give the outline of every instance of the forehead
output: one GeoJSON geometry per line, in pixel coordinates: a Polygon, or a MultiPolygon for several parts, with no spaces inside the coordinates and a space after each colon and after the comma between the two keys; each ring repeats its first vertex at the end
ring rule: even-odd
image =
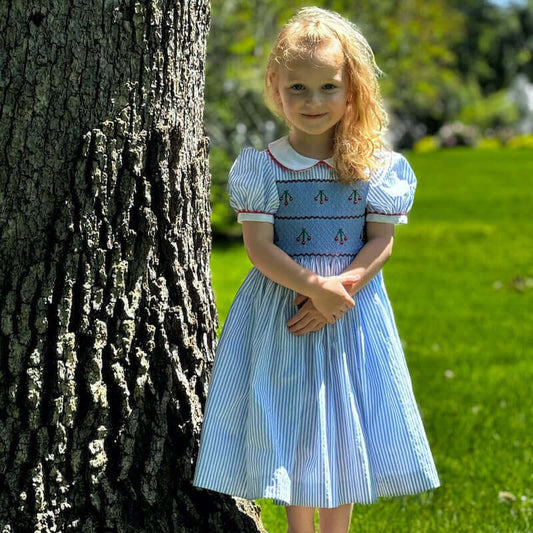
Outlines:
{"type": "Polygon", "coordinates": [[[286,79],[293,79],[308,75],[313,76],[336,78],[344,78],[344,64],[345,60],[341,45],[336,41],[332,41],[318,46],[307,55],[303,57],[297,57],[280,66],[279,72],[282,77],[286,79]]]}

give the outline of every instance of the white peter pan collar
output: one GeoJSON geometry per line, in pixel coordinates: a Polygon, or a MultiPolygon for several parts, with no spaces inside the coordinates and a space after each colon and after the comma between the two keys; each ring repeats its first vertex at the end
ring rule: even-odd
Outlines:
{"type": "Polygon", "coordinates": [[[288,140],[288,135],[281,138],[268,144],[267,151],[274,160],[282,166],[290,170],[300,171],[313,167],[318,164],[325,164],[331,168],[334,168],[333,158],[321,160],[310,158],[299,153],[291,146],[288,140]]]}

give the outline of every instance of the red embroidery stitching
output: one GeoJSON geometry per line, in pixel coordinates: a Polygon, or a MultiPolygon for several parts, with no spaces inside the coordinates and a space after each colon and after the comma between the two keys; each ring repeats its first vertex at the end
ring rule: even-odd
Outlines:
{"type": "Polygon", "coordinates": [[[287,206],[290,200],[291,203],[293,200],[293,198],[290,193],[288,189],[284,190],[282,194],[279,198],[280,202],[283,202],[285,206],[287,206]]]}
{"type": "Polygon", "coordinates": [[[316,196],[315,195],[314,200],[315,202],[319,201],[321,205],[322,204],[326,201],[326,202],[330,200],[324,191],[325,190],[320,189],[316,196]]]}
{"type": "Polygon", "coordinates": [[[296,220],[301,219],[352,219],[361,218],[365,216],[365,214],[355,215],[333,216],[321,216],[317,215],[309,216],[282,216],[275,213],[275,218],[280,219],[296,220]]]}
{"type": "Polygon", "coordinates": [[[351,194],[348,198],[349,201],[353,201],[354,205],[358,203],[358,201],[361,201],[362,199],[361,195],[360,194],[357,189],[354,188],[351,194]]]}
{"type": "Polygon", "coordinates": [[[301,178],[297,178],[295,179],[289,179],[285,180],[279,179],[276,180],[276,183],[292,183],[296,184],[303,183],[328,182],[326,183],[341,183],[334,179],[319,179],[317,178],[313,179],[301,178]]]}
{"type": "Polygon", "coordinates": [[[245,213],[251,213],[264,214],[273,215],[276,213],[265,212],[265,211],[247,210],[240,210],[236,212],[238,213],[236,214],[245,213]]]}
{"type": "Polygon", "coordinates": [[[354,257],[358,254],[356,253],[296,253],[292,254],[287,254],[292,257],[303,256],[318,256],[337,257],[341,256],[344,257],[354,257]]]}
{"type": "Polygon", "coordinates": [[[321,164],[323,164],[330,168],[334,168],[332,166],[325,161],[321,160],[318,161],[312,165],[303,169],[292,169],[288,167],[287,167],[277,160],[268,147],[266,149],[267,152],[274,161],[280,166],[284,169],[294,172],[299,172],[307,170],[314,167],[315,166],[321,164]]]}
{"type": "Polygon", "coordinates": [[[385,213],[373,211],[366,211],[366,214],[377,214],[387,216],[395,216],[406,215],[407,213],[408,212],[392,213],[385,213]]]}
{"type": "Polygon", "coordinates": [[[296,241],[301,243],[303,245],[307,244],[305,243],[311,240],[311,236],[306,230],[306,228],[302,228],[302,230],[300,234],[296,237],[296,241]]]}
{"type": "Polygon", "coordinates": [[[344,242],[348,240],[348,237],[341,227],[334,238],[334,241],[337,242],[342,245],[344,244],[344,242]]]}

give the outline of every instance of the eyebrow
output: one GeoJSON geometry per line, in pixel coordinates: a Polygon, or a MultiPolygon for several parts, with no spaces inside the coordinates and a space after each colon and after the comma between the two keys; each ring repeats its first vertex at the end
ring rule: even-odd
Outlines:
{"type": "MultiPolygon", "coordinates": [[[[322,85],[330,85],[328,84],[335,85],[339,85],[340,83],[339,81],[333,80],[328,80],[330,81],[325,81],[319,84],[322,85]]],[[[291,80],[287,82],[290,85],[307,85],[304,82],[296,80],[291,80]]]]}
{"type": "MultiPolygon", "coordinates": [[[[338,82],[342,80],[342,76],[341,78],[328,77],[323,79],[323,81],[328,82],[338,82]]],[[[289,80],[290,81],[302,81],[302,78],[298,77],[289,75],[285,78],[289,80]]]]}
{"type": "MultiPolygon", "coordinates": [[[[342,83],[342,80],[329,79],[327,80],[321,81],[320,85],[326,85],[330,84],[338,86],[342,83]]],[[[291,85],[300,84],[306,86],[307,84],[303,81],[296,78],[294,79],[290,79],[286,81],[287,85],[291,85]]]]}
{"type": "MultiPolygon", "coordinates": [[[[298,77],[297,76],[294,72],[290,71],[285,75],[286,79],[291,80],[296,80],[301,81],[302,78],[298,77]]],[[[341,73],[339,78],[337,78],[329,76],[324,78],[325,80],[330,81],[338,81],[342,80],[342,75],[341,73]]]]}

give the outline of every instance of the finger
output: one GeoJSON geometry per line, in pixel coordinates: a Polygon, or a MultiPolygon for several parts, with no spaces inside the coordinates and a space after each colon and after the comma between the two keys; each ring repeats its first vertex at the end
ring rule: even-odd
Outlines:
{"type": "Polygon", "coordinates": [[[347,290],[356,285],[360,282],[360,277],[356,277],[358,278],[341,278],[341,283],[345,289],[346,290],[347,290]]]}
{"type": "Polygon", "coordinates": [[[293,325],[293,326],[289,328],[289,331],[293,332],[298,331],[304,329],[310,324],[314,322],[314,319],[311,317],[305,317],[297,323],[293,325]]]}
{"type": "Polygon", "coordinates": [[[298,312],[289,319],[286,323],[287,326],[290,327],[295,324],[300,320],[301,316],[298,312]]]}
{"type": "Polygon", "coordinates": [[[289,333],[290,333],[296,336],[299,336],[303,333],[301,332],[305,329],[299,324],[289,328],[289,333]]]}
{"type": "Polygon", "coordinates": [[[353,286],[360,282],[360,280],[343,280],[342,283],[343,286],[353,286]]]}
{"type": "Polygon", "coordinates": [[[336,313],[335,314],[336,319],[342,318],[343,317],[345,312],[346,312],[345,309],[341,309],[336,313]]]}
{"type": "Polygon", "coordinates": [[[293,303],[293,304],[297,306],[305,302],[308,298],[308,297],[302,294],[298,293],[298,294],[293,303]]]}
{"type": "Polygon", "coordinates": [[[302,308],[294,314],[285,324],[289,326],[292,325],[300,320],[307,315],[307,310],[304,308],[302,308]]]}
{"type": "Polygon", "coordinates": [[[342,278],[342,282],[343,284],[347,283],[354,284],[360,281],[361,277],[359,274],[352,274],[350,275],[345,275],[341,276],[342,278]]]}
{"type": "Polygon", "coordinates": [[[313,332],[321,330],[322,328],[328,324],[328,323],[321,314],[320,318],[317,318],[307,329],[306,327],[306,332],[313,332]]]}
{"type": "Polygon", "coordinates": [[[315,326],[312,331],[318,331],[325,327],[327,323],[328,322],[322,321],[321,322],[317,322],[317,324],[315,326]]]}
{"type": "Polygon", "coordinates": [[[316,326],[316,322],[311,322],[303,328],[293,332],[296,336],[300,336],[304,335],[313,331],[315,331],[316,326]]]}
{"type": "Polygon", "coordinates": [[[293,317],[286,322],[286,325],[289,327],[294,325],[298,323],[302,320],[311,317],[310,311],[304,307],[304,308],[300,309],[293,317]]]}

